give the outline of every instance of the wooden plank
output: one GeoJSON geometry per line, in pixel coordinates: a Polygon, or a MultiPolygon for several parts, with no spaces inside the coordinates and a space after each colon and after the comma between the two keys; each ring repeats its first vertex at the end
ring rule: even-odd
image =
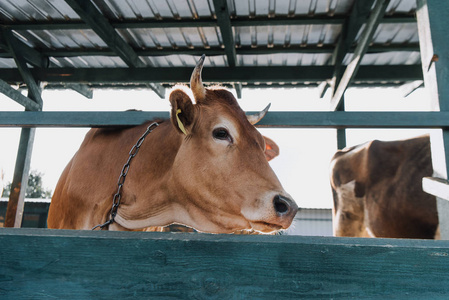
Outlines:
{"type": "MultiPolygon", "coordinates": [[[[301,128],[422,128],[432,128],[449,127],[449,112],[338,112],[270,112],[258,123],[258,127],[301,128]]],[[[13,112],[0,111],[0,127],[110,127],[139,125],[148,120],[161,118],[165,119],[169,117],[169,112],[130,111],[122,112],[13,112]]]]}
{"type": "Polygon", "coordinates": [[[82,298],[147,299],[175,298],[188,299],[298,299],[303,298],[350,299],[386,298],[445,299],[449,291],[449,242],[443,241],[344,238],[320,237],[219,235],[178,233],[68,231],[61,230],[23,229],[2,229],[0,233],[0,277],[2,281],[0,296],[7,299],[48,299],[53,298],[76,299],[82,298]]]}
{"type": "Polygon", "coordinates": [[[422,182],[424,191],[430,194],[445,200],[449,200],[449,181],[440,178],[426,177],[424,177],[422,182]]]}
{"type": "MultiPolygon", "coordinates": [[[[145,83],[149,82],[166,83],[187,83],[192,73],[192,67],[177,67],[173,68],[139,68],[135,69],[125,68],[63,68],[33,69],[32,74],[37,80],[49,82],[96,83],[145,83]]],[[[243,82],[247,83],[280,82],[299,82],[322,81],[332,78],[333,66],[297,66],[275,67],[207,67],[203,69],[203,82],[210,83],[243,82]]],[[[388,65],[384,66],[361,66],[355,78],[358,81],[381,82],[422,80],[422,70],[420,65],[388,65]]],[[[1,69],[0,78],[7,82],[22,82],[19,71],[11,69],[1,69]]]]}
{"type": "Polygon", "coordinates": [[[363,57],[366,52],[381,18],[382,18],[388,5],[390,1],[388,0],[377,0],[377,1],[368,21],[360,38],[358,41],[356,49],[351,60],[345,70],[331,100],[331,110],[334,111],[339,107],[342,98],[351,81],[354,79],[357,73],[360,66],[361,61],[363,57]]]}

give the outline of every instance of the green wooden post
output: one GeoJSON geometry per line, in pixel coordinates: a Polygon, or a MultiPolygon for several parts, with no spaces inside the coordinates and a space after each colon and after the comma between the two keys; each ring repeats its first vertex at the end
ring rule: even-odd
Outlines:
{"type": "MultiPolygon", "coordinates": [[[[449,4],[445,1],[436,1],[418,0],[417,14],[418,28],[423,74],[425,86],[430,90],[433,107],[434,110],[444,112],[449,111],[449,55],[447,39],[449,35],[449,29],[447,26],[447,19],[449,15],[449,4]]],[[[440,131],[435,132],[431,135],[432,157],[435,178],[448,179],[449,140],[449,130],[446,128],[440,131]]],[[[442,239],[449,239],[449,202],[445,200],[438,198],[438,206],[441,236],[442,239]]]]}
{"type": "Polygon", "coordinates": [[[21,133],[18,150],[14,172],[10,195],[5,218],[5,227],[21,227],[22,220],[23,216],[24,202],[26,189],[30,170],[30,165],[35,133],[35,128],[22,128],[21,133]]]}
{"type": "MultiPolygon", "coordinates": [[[[337,149],[341,150],[341,149],[345,148],[347,144],[346,139],[346,129],[344,128],[337,128],[337,149]]],[[[345,111],[344,95],[343,95],[341,100],[340,105],[338,108],[338,111],[345,111]]]]}
{"type": "MultiPolygon", "coordinates": [[[[25,194],[30,169],[30,165],[35,133],[35,128],[22,128],[11,189],[5,220],[5,227],[20,227],[22,222],[25,194]]],[[[19,97],[12,99],[26,105],[26,110],[41,110],[43,103],[41,96],[41,87],[34,79],[27,65],[28,60],[26,53],[30,51],[27,46],[17,40],[14,36],[10,29],[2,28],[1,33],[10,51],[13,55],[16,64],[22,77],[28,88],[28,99],[22,103],[18,101],[19,97]],[[36,105],[34,106],[27,104],[30,101],[34,101],[36,105]]],[[[42,58],[42,66],[45,66],[46,60],[42,58]]]]}

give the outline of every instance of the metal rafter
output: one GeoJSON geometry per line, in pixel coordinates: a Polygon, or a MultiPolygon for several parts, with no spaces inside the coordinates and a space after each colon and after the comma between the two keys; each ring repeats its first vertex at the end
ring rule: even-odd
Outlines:
{"type": "MultiPolygon", "coordinates": [[[[332,17],[324,16],[315,16],[312,18],[304,16],[267,18],[261,17],[246,19],[242,18],[230,20],[232,27],[265,26],[305,25],[322,25],[343,24],[346,19],[346,16],[337,15],[332,17]]],[[[213,27],[217,26],[216,20],[209,19],[200,19],[192,20],[188,19],[176,20],[167,20],[151,20],[133,21],[129,20],[119,21],[111,21],[110,25],[116,29],[171,28],[182,28],[213,27]]],[[[11,24],[6,24],[14,30],[83,30],[90,29],[89,25],[81,21],[76,20],[60,21],[55,20],[51,22],[45,21],[22,22],[18,21],[11,24]]],[[[412,15],[408,14],[406,15],[399,15],[385,16],[381,21],[382,24],[407,23],[416,23],[416,18],[412,15]]]]}
{"type": "Polygon", "coordinates": [[[351,13],[349,17],[343,24],[341,32],[336,46],[334,50],[332,58],[331,63],[334,67],[334,71],[331,84],[333,90],[332,94],[334,95],[337,87],[340,82],[344,70],[343,61],[347,53],[348,54],[357,34],[358,33],[368,17],[374,0],[363,0],[354,2],[353,7],[351,13]]]}
{"type": "Polygon", "coordinates": [[[28,88],[29,94],[32,101],[36,102],[40,106],[39,110],[42,109],[43,102],[41,96],[41,90],[31,73],[31,70],[28,68],[24,53],[27,51],[23,44],[16,39],[13,34],[12,31],[6,28],[2,28],[2,34],[7,46],[9,50],[12,54],[14,58],[15,62],[23,80],[26,84],[28,88]]]}
{"type": "MultiPolygon", "coordinates": [[[[47,68],[50,64],[49,58],[47,56],[23,43],[23,42],[13,36],[9,38],[16,40],[14,41],[16,48],[20,48],[21,54],[26,61],[33,66],[41,68],[47,68]]],[[[0,33],[0,48],[4,49],[3,55],[8,55],[5,57],[13,57],[13,52],[10,48],[5,38],[5,32],[7,31],[11,32],[11,29],[7,27],[3,27],[0,33]]],[[[0,58],[2,55],[0,53],[0,58]]]]}
{"type": "MultiPolygon", "coordinates": [[[[279,45],[271,48],[263,47],[253,48],[250,46],[244,46],[236,49],[236,55],[257,55],[272,54],[295,53],[324,54],[334,53],[335,45],[324,45],[320,47],[313,45],[309,45],[305,47],[297,46],[284,47],[279,45]]],[[[137,55],[142,56],[160,56],[179,55],[183,54],[190,55],[200,55],[205,54],[208,56],[218,56],[225,55],[225,51],[220,47],[212,47],[207,49],[196,48],[158,49],[134,49],[137,55]]],[[[58,57],[98,56],[118,56],[115,52],[109,49],[85,48],[73,48],[69,49],[43,49],[39,52],[45,56],[58,57]]],[[[394,51],[419,52],[419,43],[411,43],[406,45],[400,44],[391,44],[387,45],[381,44],[374,44],[369,46],[367,53],[378,53],[394,51]]],[[[6,51],[0,51],[0,58],[9,58],[13,55],[6,51]]],[[[348,53],[353,53],[355,49],[353,45],[348,51],[348,53]]]]}
{"type": "MultiPolygon", "coordinates": [[[[187,82],[192,72],[192,67],[166,67],[164,68],[139,68],[135,69],[125,68],[65,68],[33,69],[32,72],[36,79],[48,82],[80,83],[84,82],[99,83],[145,83],[149,82],[162,83],[180,83],[187,82]]],[[[286,82],[313,82],[326,80],[332,76],[333,66],[273,66],[271,67],[208,67],[203,69],[203,81],[207,83],[222,83],[239,82],[243,83],[286,82]]],[[[401,82],[405,81],[422,80],[422,74],[421,65],[380,65],[378,66],[361,66],[355,78],[356,81],[366,82],[370,81],[401,82]]],[[[17,69],[2,69],[0,79],[9,82],[18,82],[22,80],[17,69]]]]}
{"type": "Polygon", "coordinates": [[[355,76],[360,66],[361,61],[367,49],[381,18],[382,18],[390,1],[388,0],[377,0],[376,4],[365,27],[363,32],[360,37],[352,58],[350,62],[346,68],[338,85],[335,90],[334,94],[331,100],[331,110],[337,110],[340,105],[342,99],[345,92],[351,81],[355,76]]]}
{"type": "MultiPolygon", "coordinates": [[[[92,28],[95,32],[108,46],[112,50],[130,67],[135,68],[145,67],[146,66],[140,59],[131,46],[123,40],[106,18],[90,1],[72,0],[65,0],[68,5],[80,16],[82,20],[92,28]]],[[[157,95],[163,98],[165,94],[165,88],[158,85],[149,85],[155,91],[157,95]]]]}
{"type": "Polygon", "coordinates": [[[18,103],[23,106],[28,110],[40,110],[40,107],[36,102],[25,96],[19,91],[18,91],[13,88],[7,83],[4,81],[0,79],[0,92],[18,103]]]}
{"type": "Polygon", "coordinates": [[[226,54],[228,65],[232,67],[236,66],[237,59],[234,39],[230,17],[227,6],[226,0],[213,0],[216,15],[217,19],[217,25],[219,26],[223,41],[224,45],[224,50],[226,54]]]}

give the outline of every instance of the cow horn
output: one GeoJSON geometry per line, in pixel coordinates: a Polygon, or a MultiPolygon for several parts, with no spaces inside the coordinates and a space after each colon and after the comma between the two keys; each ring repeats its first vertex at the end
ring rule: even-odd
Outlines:
{"type": "Polygon", "coordinates": [[[201,74],[202,69],[205,58],[205,54],[203,54],[200,59],[197,63],[194,70],[193,70],[190,81],[190,87],[196,101],[201,100],[205,98],[206,90],[202,83],[201,74]]]}
{"type": "Polygon", "coordinates": [[[253,125],[257,124],[266,114],[268,111],[271,105],[271,103],[269,103],[266,107],[265,109],[258,113],[250,115],[247,115],[247,118],[249,122],[253,125]]]}

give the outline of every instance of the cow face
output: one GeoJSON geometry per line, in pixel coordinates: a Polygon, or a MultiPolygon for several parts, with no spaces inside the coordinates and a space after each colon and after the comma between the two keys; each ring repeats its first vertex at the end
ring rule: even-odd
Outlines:
{"type": "Polygon", "coordinates": [[[172,124],[176,129],[182,140],[173,168],[173,179],[177,187],[176,199],[185,209],[187,216],[182,216],[200,231],[213,232],[232,232],[238,230],[252,228],[262,232],[269,232],[289,227],[297,211],[297,205],[284,190],[267,161],[277,155],[278,148],[272,141],[263,137],[250,122],[231,93],[223,89],[205,89],[201,83],[200,73],[204,57],[195,69],[191,81],[191,88],[195,98],[196,104],[181,90],[175,90],[170,94],[172,124]]]}

